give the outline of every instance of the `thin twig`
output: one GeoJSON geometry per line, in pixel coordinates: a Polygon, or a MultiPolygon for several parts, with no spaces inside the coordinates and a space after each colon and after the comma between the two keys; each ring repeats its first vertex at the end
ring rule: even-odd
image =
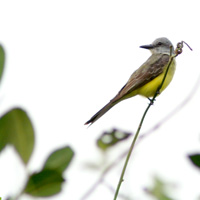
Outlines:
{"type": "MultiPolygon", "coordinates": [[[[173,56],[172,55],[172,46],[170,49],[170,59],[166,70],[162,81],[160,85],[157,89],[155,94],[151,100],[144,113],[139,124],[137,131],[134,137],[129,150],[123,167],[120,178],[118,183],[117,188],[115,192],[114,199],[115,200],[117,199],[118,195],[121,185],[124,180],[124,176],[128,163],[134,147],[138,136],[144,120],[147,113],[149,109],[155,100],[155,99],[160,92],[160,90],[162,87],[165,80],[170,66],[174,58],[176,56],[182,52],[182,51],[180,53],[179,49],[175,52],[177,52],[175,56],[173,56]]],[[[181,48],[183,46],[182,44],[181,48]]],[[[180,49],[182,50],[182,48],[180,49]]]]}

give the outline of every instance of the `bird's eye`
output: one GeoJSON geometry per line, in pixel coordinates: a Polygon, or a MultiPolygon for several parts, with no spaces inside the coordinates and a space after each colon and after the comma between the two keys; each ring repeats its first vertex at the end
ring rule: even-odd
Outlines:
{"type": "Polygon", "coordinates": [[[160,42],[156,45],[161,46],[163,44],[160,42]]]}

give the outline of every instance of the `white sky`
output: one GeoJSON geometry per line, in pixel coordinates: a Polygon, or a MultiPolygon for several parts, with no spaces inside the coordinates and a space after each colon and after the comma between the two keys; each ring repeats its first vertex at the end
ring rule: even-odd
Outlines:
{"type": "MultiPolygon", "coordinates": [[[[87,162],[101,163],[101,155],[95,147],[95,139],[105,130],[115,127],[127,131],[136,131],[140,119],[148,103],[146,99],[139,97],[132,98],[119,104],[88,129],[83,124],[112,98],[126,82],[131,74],[149,57],[150,53],[146,50],[138,48],[141,45],[148,44],[158,37],[167,37],[175,45],[184,39],[193,49],[193,53],[185,46],[183,50],[183,54],[177,57],[177,70],[173,81],[166,91],[158,98],[146,117],[142,131],[145,132],[177,106],[191,91],[200,75],[199,57],[200,53],[199,1],[171,1],[147,0],[133,1],[105,0],[97,1],[59,0],[55,1],[51,0],[17,0],[0,0],[0,42],[6,50],[6,67],[0,90],[0,112],[3,113],[13,107],[19,106],[26,110],[32,120],[36,135],[36,146],[31,161],[28,166],[29,171],[39,170],[47,156],[55,149],[68,144],[75,150],[76,156],[66,175],[67,183],[63,188],[62,194],[51,199],[68,199],[75,200],[80,199],[83,195],[99,177],[99,171],[93,171],[84,167],[87,162]]],[[[153,175],[158,175],[166,181],[176,185],[173,195],[180,200],[196,200],[199,194],[200,176],[199,170],[193,168],[186,157],[187,153],[200,152],[199,104],[200,94],[199,88],[190,102],[178,113],[153,134],[145,139],[138,145],[133,154],[126,173],[125,180],[120,191],[125,195],[135,197],[135,199],[152,199],[143,194],[142,188],[151,184],[153,175]]],[[[24,177],[24,169],[10,147],[0,155],[0,197],[5,197],[9,194],[16,194],[23,185],[24,177]]],[[[113,199],[113,194],[106,187],[101,186],[86,200],[95,199],[113,199]]],[[[131,139],[123,145],[119,145],[108,154],[105,162],[108,164],[130,146],[131,139]]],[[[116,188],[122,166],[120,163],[108,176],[106,180],[112,187],[116,188]]],[[[22,199],[33,199],[26,196],[22,199]]]]}

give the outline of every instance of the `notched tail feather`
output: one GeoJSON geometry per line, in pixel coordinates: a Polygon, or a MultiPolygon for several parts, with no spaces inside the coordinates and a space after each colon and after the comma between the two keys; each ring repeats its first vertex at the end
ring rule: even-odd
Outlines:
{"type": "Polygon", "coordinates": [[[110,102],[107,104],[93,116],[92,116],[90,120],[89,120],[83,125],[89,125],[87,124],[91,125],[96,121],[102,116],[116,104],[117,103],[110,102]]]}

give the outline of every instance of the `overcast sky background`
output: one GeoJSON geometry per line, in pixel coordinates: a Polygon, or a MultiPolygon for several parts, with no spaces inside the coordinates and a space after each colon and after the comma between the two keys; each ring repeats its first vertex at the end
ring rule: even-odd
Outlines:
{"type": "MultiPolygon", "coordinates": [[[[0,0],[0,43],[4,46],[6,53],[6,66],[0,89],[0,113],[3,113],[14,107],[19,106],[27,111],[33,123],[36,136],[36,145],[28,168],[29,172],[39,170],[49,153],[58,148],[68,144],[73,148],[76,154],[72,164],[66,174],[67,182],[64,186],[62,194],[49,199],[66,199],[79,200],[99,176],[100,171],[86,168],[88,163],[100,164],[103,160],[107,165],[130,146],[131,139],[113,149],[104,160],[101,154],[95,146],[95,141],[104,130],[108,130],[114,127],[127,131],[135,132],[142,115],[148,103],[147,99],[140,97],[136,97],[120,103],[89,128],[83,125],[87,120],[116,95],[132,73],[150,56],[150,51],[138,48],[140,45],[149,44],[159,37],[167,37],[175,45],[183,39],[193,48],[192,52],[184,45],[183,53],[177,57],[177,68],[175,76],[171,84],[157,100],[148,113],[142,128],[141,134],[147,131],[174,109],[190,94],[200,75],[200,68],[199,59],[200,53],[199,2],[194,0],[188,1],[170,1],[148,0],[133,1],[103,0],[99,1],[89,0],[80,1],[76,0],[33,0],[0,0]]],[[[191,165],[186,156],[190,153],[200,152],[199,104],[200,98],[200,91],[199,87],[187,105],[151,135],[141,141],[134,151],[126,173],[125,180],[120,191],[125,195],[134,197],[138,200],[151,198],[145,195],[141,188],[150,186],[154,175],[158,175],[164,180],[175,185],[172,192],[173,196],[180,200],[196,200],[200,192],[200,172],[191,165]]],[[[24,169],[12,148],[6,148],[0,156],[0,198],[17,193],[25,180],[24,169]]],[[[101,186],[86,200],[95,199],[113,199],[113,194],[107,187],[101,186]]],[[[116,188],[122,167],[123,161],[107,176],[106,180],[112,187],[116,188]]],[[[22,199],[34,199],[26,196],[22,199]]]]}

